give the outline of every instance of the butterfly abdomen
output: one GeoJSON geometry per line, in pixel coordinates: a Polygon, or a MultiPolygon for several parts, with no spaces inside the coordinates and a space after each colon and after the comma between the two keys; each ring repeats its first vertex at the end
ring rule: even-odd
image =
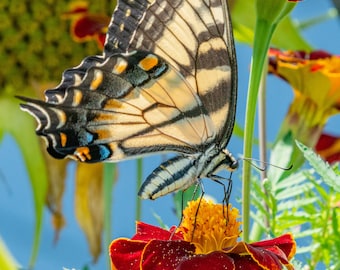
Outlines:
{"type": "Polygon", "coordinates": [[[191,186],[195,182],[197,181],[197,168],[195,165],[195,158],[186,156],[177,156],[163,163],[150,174],[144,182],[140,189],[138,194],[141,198],[146,199],[154,199],[172,192],[185,189],[191,186]]]}
{"type": "Polygon", "coordinates": [[[214,145],[213,145],[200,155],[190,156],[178,156],[168,160],[155,169],[143,183],[138,194],[142,199],[154,199],[172,192],[180,190],[185,190],[200,179],[206,177],[210,178],[214,176],[214,174],[223,169],[230,171],[234,171],[238,167],[238,163],[228,150],[221,150],[214,145]]]}

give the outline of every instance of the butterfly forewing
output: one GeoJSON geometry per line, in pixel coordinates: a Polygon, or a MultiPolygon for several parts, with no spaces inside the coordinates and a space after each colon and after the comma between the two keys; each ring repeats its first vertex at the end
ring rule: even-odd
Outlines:
{"type": "Polygon", "coordinates": [[[237,75],[235,53],[233,42],[231,24],[226,1],[216,0],[207,1],[189,0],[176,0],[172,1],[121,1],[113,15],[113,19],[110,25],[105,47],[105,54],[109,55],[116,51],[124,52],[133,49],[140,49],[154,52],[162,57],[178,69],[199,96],[207,112],[213,121],[218,140],[222,147],[226,145],[232,133],[236,109],[236,93],[237,75]],[[136,5],[143,9],[134,11],[136,5]],[[120,34],[124,34],[124,39],[119,38],[120,34]]]}

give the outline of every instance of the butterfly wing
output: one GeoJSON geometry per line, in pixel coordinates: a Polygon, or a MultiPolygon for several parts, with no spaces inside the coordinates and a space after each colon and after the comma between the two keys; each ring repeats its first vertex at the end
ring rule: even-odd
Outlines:
{"type": "Polygon", "coordinates": [[[233,129],[236,110],[237,88],[237,70],[230,15],[228,11],[227,0],[207,0],[203,1],[191,0],[151,1],[120,1],[114,13],[108,31],[104,54],[109,55],[116,52],[124,52],[136,49],[151,51],[159,55],[176,67],[199,96],[203,105],[213,122],[216,136],[215,141],[220,143],[220,148],[224,148],[228,142],[233,129]]]}
{"type": "MultiPolygon", "coordinates": [[[[114,54],[102,63],[88,69],[84,77],[79,84],[66,88],[60,102],[52,103],[26,99],[27,103],[22,105],[23,109],[33,114],[38,121],[37,134],[46,138],[48,143],[48,153],[57,158],[63,158],[67,156],[86,162],[94,162],[108,160],[120,160],[148,153],[163,151],[179,151],[185,153],[195,153],[202,144],[202,140],[209,141],[213,136],[213,127],[210,120],[205,114],[201,103],[196,94],[175,69],[165,61],[156,55],[148,52],[138,51],[129,54],[114,54]]],[[[53,98],[58,99],[55,93],[53,98]]]]}
{"type": "Polygon", "coordinates": [[[137,0],[133,1],[119,1],[110,24],[103,56],[94,56],[86,58],[79,66],[65,71],[60,85],[54,89],[46,91],[46,102],[24,99],[28,102],[21,107],[35,116],[39,124],[36,132],[47,139],[49,153],[55,157],[61,158],[69,156],[88,162],[108,160],[119,160],[144,154],[167,150],[193,154],[205,150],[210,144],[218,142],[223,149],[231,135],[235,114],[236,92],[236,64],[228,14],[223,12],[221,5],[226,8],[226,2],[215,1],[156,1],[137,0]],[[166,67],[166,72],[162,72],[162,67],[148,63],[148,57],[142,51],[153,51],[150,56],[162,62],[166,67]],[[131,52],[138,49],[136,54],[131,52]]]}

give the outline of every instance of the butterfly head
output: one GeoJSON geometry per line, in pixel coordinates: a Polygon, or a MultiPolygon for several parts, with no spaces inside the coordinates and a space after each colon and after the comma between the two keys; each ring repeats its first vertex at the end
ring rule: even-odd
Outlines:
{"type": "Polygon", "coordinates": [[[232,172],[236,170],[239,166],[239,162],[238,161],[227,149],[223,149],[222,151],[225,156],[224,162],[223,165],[227,167],[226,168],[227,170],[232,172]]]}

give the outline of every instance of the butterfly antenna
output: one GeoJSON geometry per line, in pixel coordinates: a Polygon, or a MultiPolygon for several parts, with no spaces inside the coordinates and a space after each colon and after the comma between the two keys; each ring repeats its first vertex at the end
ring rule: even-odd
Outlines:
{"type": "Polygon", "coordinates": [[[257,169],[261,171],[265,171],[266,170],[268,166],[270,166],[283,170],[288,171],[292,169],[293,168],[293,164],[292,164],[287,167],[283,167],[264,161],[252,158],[248,158],[244,157],[241,159],[247,162],[250,162],[251,165],[257,169]],[[256,162],[260,163],[264,165],[264,167],[261,167],[254,163],[256,162]]]}

